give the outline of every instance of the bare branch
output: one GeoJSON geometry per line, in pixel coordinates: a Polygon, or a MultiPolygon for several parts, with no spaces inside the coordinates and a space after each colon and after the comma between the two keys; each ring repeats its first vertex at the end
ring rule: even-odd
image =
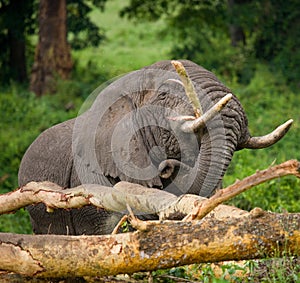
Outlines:
{"type": "Polygon", "coordinates": [[[191,133],[195,131],[204,127],[207,122],[215,117],[226,105],[231,99],[233,94],[229,93],[221,99],[212,107],[200,117],[196,119],[193,121],[186,121],[182,124],[181,128],[183,132],[191,133]]]}
{"type": "Polygon", "coordinates": [[[196,119],[203,115],[201,104],[199,100],[193,84],[185,69],[183,65],[180,61],[173,60],[171,62],[179,76],[184,86],[186,94],[193,108],[195,115],[196,119]]]}
{"type": "MultiPolygon", "coordinates": [[[[0,214],[9,213],[28,205],[43,202],[48,208],[49,212],[56,208],[70,209],[71,208],[79,208],[86,205],[91,205],[111,211],[126,213],[128,204],[133,209],[135,214],[156,214],[160,216],[160,219],[180,219],[186,216],[185,221],[202,218],[222,203],[245,191],[259,184],[272,179],[288,175],[294,175],[299,178],[300,176],[299,170],[300,166],[298,160],[291,160],[279,165],[271,167],[265,170],[256,172],[255,174],[235,183],[227,188],[220,190],[213,196],[209,200],[195,195],[186,195],[178,197],[168,192],[156,189],[144,187],[140,185],[126,182],[119,182],[113,188],[101,186],[96,184],[82,185],[75,188],[68,189],[64,189],[52,183],[46,182],[32,182],[17,190],[0,196],[0,214]]],[[[220,206],[219,211],[224,211],[228,210],[227,206],[220,206]]]]}
{"type": "Polygon", "coordinates": [[[247,190],[264,182],[277,178],[289,175],[293,175],[300,178],[300,163],[296,160],[290,160],[276,166],[271,167],[265,170],[259,171],[252,175],[240,181],[237,181],[233,184],[226,188],[222,189],[218,191],[209,199],[203,201],[196,207],[193,210],[189,215],[185,217],[184,221],[189,221],[195,219],[201,219],[210,212],[216,207],[220,204],[231,199],[241,193],[247,190]]]}
{"type": "Polygon", "coordinates": [[[13,212],[28,205],[43,202],[47,207],[50,210],[54,208],[60,208],[81,207],[85,205],[89,204],[89,200],[84,196],[82,191],[76,191],[76,187],[72,192],[68,193],[63,191],[61,187],[53,183],[49,182],[31,182],[17,190],[10,192],[6,194],[0,195],[0,214],[9,213],[13,212]]]}

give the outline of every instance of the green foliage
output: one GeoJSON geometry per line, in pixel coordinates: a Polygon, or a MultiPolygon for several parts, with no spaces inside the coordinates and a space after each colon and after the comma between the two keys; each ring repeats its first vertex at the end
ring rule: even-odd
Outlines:
{"type": "MultiPolygon", "coordinates": [[[[36,38],[38,27],[38,21],[39,1],[35,0],[25,0],[21,1],[11,0],[0,0],[0,67],[1,71],[0,76],[0,81],[2,84],[9,85],[11,81],[15,81],[28,83],[27,73],[32,68],[34,54],[33,50],[36,42],[36,38]],[[19,54],[24,54],[22,62],[17,56],[22,56],[19,54]]],[[[98,46],[104,39],[104,33],[101,28],[91,21],[89,15],[91,11],[97,8],[104,10],[106,0],[94,0],[90,1],[82,0],[67,0],[67,25],[68,39],[71,45],[74,50],[81,50],[89,46],[98,46]]]]}
{"type": "Polygon", "coordinates": [[[99,48],[88,48],[83,52],[74,52],[73,54],[81,68],[103,75],[103,74],[109,79],[122,75],[130,71],[135,70],[159,60],[169,59],[169,52],[171,43],[167,36],[162,39],[161,33],[164,29],[164,21],[159,21],[152,23],[148,22],[136,23],[124,18],[120,18],[118,13],[127,3],[127,1],[112,1],[107,3],[105,9],[105,13],[95,9],[91,14],[91,20],[100,27],[102,27],[105,31],[106,40],[104,40],[99,48]]]}
{"type": "Polygon", "coordinates": [[[90,20],[89,13],[94,9],[95,9],[94,5],[98,8],[100,8],[103,12],[106,0],[97,0],[86,2],[88,1],[76,0],[67,0],[67,16],[68,38],[71,45],[74,50],[80,50],[86,47],[91,46],[98,46],[105,37],[102,29],[96,25],[90,20]]]}
{"type": "Polygon", "coordinates": [[[292,283],[300,281],[300,264],[299,266],[300,261],[298,257],[289,257],[288,255],[283,257],[275,259],[265,259],[257,263],[253,273],[253,277],[256,278],[256,282],[267,283],[277,282],[292,283]]]}
{"type": "MultiPolygon", "coordinates": [[[[234,182],[236,178],[241,179],[255,173],[256,170],[262,170],[269,167],[273,163],[277,164],[290,159],[300,159],[299,129],[300,119],[296,105],[300,104],[300,97],[289,89],[280,73],[270,72],[267,67],[263,65],[259,65],[253,78],[247,86],[241,86],[241,85],[231,88],[238,96],[248,116],[250,132],[254,135],[258,136],[267,133],[288,119],[292,118],[294,123],[288,134],[281,141],[269,148],[260,150],[243,150],[236,153],[225,177],[225,186],[234,182]]],[[[300,207],[300,192],[296,189],[300,184],[299,180],[285,177],[263,184],[235,198],[233,203],[244,209],[250,209],[256,206],[274,211],[278,211],[287,210],[291,212],[299,211],[300,207]]]]}
{"type": "Polygon", "coordinates": [[[300,63],[300,55],[299,51],[300,39],[300,17],[299,2],[295,0],[279,1],[273,0],[266,0],[262,1],[254,1],[257,18],[253,26],[256,25],[254,30],[256,34],[255,45],[254,45],[257,58],[271,62],[272,66],[274,70],[280,70],[282,73],[290,82],[299,83],[299,76],[298,67],[300,63]]]}
{"type": "Polygon", "coordinates": [[[25,151],[30,144],[37,136],[41,132],[51,126],[69,118],[75,115],[74,110],[67,112],[65,108],[65,100],[60,100],[51,95],[37,100],[34,95],[17,87],[11,87],[13,88],[2,91],[0,98],[0,111],[3,113],[0,126],[1,130],[0,135],[0,151],[1,149],[0,162],[1,166],[0,171],[0,177],[3,176],[8,175],[1,185],[1,191],[2,193],[17,187],[17,172],[20,161],[25,151]]]}
{"type": "Polygon", "coordinates": [[[12,232],[20,234],[28,234],[32,233],[32,228],[31,228],[29,215],[26,210],[23,209],[18,211],[14,214],[5,215],[1,215],[0,222],[0,232],[5,232],[10,233],[12,232]]]}
{"type": "MultiPolygon", "coordinates": [[[[299,282],[300,271],[299,258],[286,256],[281,258],[265,259],[254,261],[253,260],[242,262],[241,260],[237,265],[233,262],[227,262],[212,264],[196,264],[168,269],[169,270],[159,270],[152,272],[152,276],[153,282],[158,283],[185,282],[221,283],[227,283],[232,282],[239,283],[253,282],[268,283],[277,282],[288,283],[299,282]]],[[[147,274],[143,273],[134,274],[134,279],[139,280],[138,282],[146,282],[147,274]]]]}
{"type": "MultiPolygon", "coordinates": [[[[0,193],[6,193],[18,187],[18,180],[17,175],[19,166],[21,159],[27,148],[40,133],[53,125],[76,116],[78,108],[82,101],[75,97],[69,92],[68,96],[59,95],[53,96],[47,96],[37,99],[34,94],[27,91],[14,84],[10,88],[2,89],[0,97],[0,111],[2,115],[0,122],[0,149],[1,153],[0,158],[0,193]],[[72,104],[72,107],[67,107],[67,104],[72,104]]],[[[24,212],[17,212],[15,215],[1,216],[0,221],[0,232],[5,232],[27,233],[31,231],[29,223],[28,213],[24,212]]]]}
{"type": "Polygon", "coordinates": [[[129,4],[122,10],[121,15],[140,20],[152,20],[165,19],[167,24],[166,31],[172,36],[173,46],[171,53],[172,57],[192,59],[210,69],[215,69],[223,75],[235,76],[242,82],[248,82],[253,72],[254,60],[258,59],[270,63],[273,69],[280,72],[291,82],[295,85],[299,83],[299,75],[300,53],[298,47],[300,43],[300,15],[299,4],[297,0],[280,1],[272,0],[228,1],[222,0],[196,1],[160,0],[154,2],[150,0],[131,0],[129,4]],[[235,31],[239,31],[238,36],[235,31]]]}

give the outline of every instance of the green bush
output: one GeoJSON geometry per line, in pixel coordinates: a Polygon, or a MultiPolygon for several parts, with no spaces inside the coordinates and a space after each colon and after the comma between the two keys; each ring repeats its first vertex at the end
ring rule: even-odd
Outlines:
{"type": "MultiPolygon", "coordinates": [[[[0,193],[6,193],[18,187],[18,179],[17,177],[19,165],[22,157],[28,147],[41,132],[53,125],[75,116],[77,105],[81,105],[81,101],[72,98],[72,94],[67,100],[63,95],[58,94],[55,96],[45,96],[38,99],[31,93],[13,84],[12,86],[1,91],[0,100],[0,111],[2,114],[0,122],[0,148],[1,152],[0,157],[0,193]],[[66,106],[67,101],[74,104],[74,109],[67,111],[66,106]]],[[[14,215],[5,215],[0,217],[0,232],[5,232],[27,233],[31,231],[29,221],[29,217],[26,211],[19,211],[14,215]]]]}
{"type": "MultiPolygon", "coordinates": [[[[263,135],[269,132],[282,123],[291,118],[295,121],[290,130],[284,138],[276,144],[269,148],[258,150],[244,150],[236,152],[225,178],[225,185],[229,185],[237,179],[241,179],[252,174],[257,170],[261,170],[267,168],[273,164],[277,164],[290,159],[296,159],[300,160],[300,155],[299,132],[300,118],[297,106],[300,102],[300,96],[289,89],[280,73],[271,72],[266,65],[257,65],[255,74],[249,84],[245,86],[236,84],[232,88],[239,98],[248,116],[250,132],[256,136],[263,135]]],[[[285,177],[261,185],[235,198],[233,203],[245,209],[250,209],[256,206],[269,210],[276,211],[287,210],[291,212],[299,211],[300,207],[299,200],[300,194],[298,190],[300,183],[296,178],[289,178],[285,177]]]]}

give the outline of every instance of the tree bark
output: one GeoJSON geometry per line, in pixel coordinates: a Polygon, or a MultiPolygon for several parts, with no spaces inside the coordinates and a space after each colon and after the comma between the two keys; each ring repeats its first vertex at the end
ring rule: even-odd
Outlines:
{"type": "Polygon", "coordinates": [[[0,196],[0,214],[10,213],[31,204],[44,203],[49,211],[56,208],[66,209],[75,208],[79,208],[88,205],[93,205],[99,208],[117,212],[122,212],[126,210],[128,205],[136,212],[159,215],[161,219],[177,219],[186,215],[185,221],[200,219],[218,207],[220,211],[228,211],[228,207],[220,204],[257,185],[272,179],[289,175],[293,175],[300,178],[300,163],[296,160],[290,160],[283,163],[258,172],[223,189],[218,191],[209,199],[204,198],[196,195],[183,195],[178,197],[168,192],[156,189],[144,187],[140,185],[126,182],[119,182],[113,187],[108,187],[95,184],[86,184],[73,188],[65,189],[51,182],[31,182],[15,191],[0,196]]]}
{"type": "Polygon", "coordinates": [[[67,32],[66,21],[67,17],[66,10],[66,0],[41,0],[39,10],[39,41],[36,50],[35,61],[32,69],[30,87],[32,91],[36,93],[37,97],[47,93],[53,93],[56,89],[55,78],[59,77],[66,80],[69,76],[73,66],[70,51],[70,47],[67,41],[67,32]]]}
{"type": "Polygon", "coordinates": [[[212,215],[200,221],[187,222],[177,221],[166,221],[162,222],[156,221],[147,222],[147,229],[130,233],[100,236],[15,235],[11,234],[0,234],[0,269],[19,273],[27,276],[44,277],[72,277],[113,275],[123,273],[133,273],[139,271],[148,271],[195,263],[260,258],[288,255],[300,255],[300,214],[280,214],[270,213],[255,209],[244,217],[217,219],[212,215]]]}
{"type": "Polygon", "coordinates": [[[9,60],[13,78],[18,82],[23,83],[27,81],[26,59],[25,54],[25,38],[24,34],[19,36],[14,33],[15,32],[11,30],[9,31],[8,32],[8,37],[10,49],[10,56],[9,60]]]}

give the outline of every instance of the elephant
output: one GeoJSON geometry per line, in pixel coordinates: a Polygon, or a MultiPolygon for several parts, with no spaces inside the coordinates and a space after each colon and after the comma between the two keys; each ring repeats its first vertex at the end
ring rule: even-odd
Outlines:
{"type": "MultiPolygon", "coordinates": [[[[116,80],[103,89],[99,95],[92,95],[93,101],[87,103],[90,107],[75,118],[53,126],[40,134],[27,150],[22,159],[19,170],[19,187],[31,181],[50,181],[67,188],[85,184],[99,184],[111,187],[120,181],[127,181],[150,187],[167,190],[178,195],[187,193],[210,197],[220,185],[235,151],[245,148],[257,149],[270,146],[283,137],[293,123],[291,119],[269,134],[259,137],[253,137],[249,134],[247,117],[239,100],[233,95],[225,107],[212,118],[200,126],[196,119],[191,118],[194,114],[193,108],[188,98],[171,61],[165,60],[132,72],[116,80]]],[[[66,211],[58,210],[48,214],[43,204],[28,206],[34,234],[59,234],[78,235],[103,234],[110,233],[123,214],[106,211],[90,206],[66,211]]],[[[189,60],[179,60],[184,66],[193,84],[204,114],[231,91],[211,72],[189,60]]]]}

